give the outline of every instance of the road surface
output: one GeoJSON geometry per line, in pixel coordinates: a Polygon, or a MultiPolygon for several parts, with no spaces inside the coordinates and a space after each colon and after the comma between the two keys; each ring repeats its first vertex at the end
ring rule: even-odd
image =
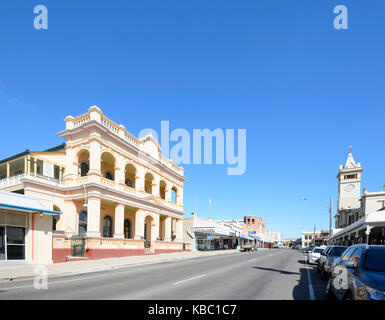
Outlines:
{"type": "Polygon", "coordinates": [[[48,289],[35,290],[32,280],[20,280],[0,283],[0,299],[140,299],[150,300],[155,299],[166,300],[170,299],[185,300],[227,299],[258,300],[297,300],[324,299],[325,281],[321,281],[315,267],[307,265],[303,253],[297,250],[285,249],[272,249],[253,252],[243,252],[193,259],[172,261],[148,265],[128,267],[123,269],[70,276],[54,277],[48,279],[48,289]]]}

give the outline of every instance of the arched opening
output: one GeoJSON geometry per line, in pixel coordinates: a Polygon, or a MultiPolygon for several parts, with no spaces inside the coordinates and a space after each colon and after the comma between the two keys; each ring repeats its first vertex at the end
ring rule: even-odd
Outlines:
{"type": "Polygon", "coordinates": [[[89,169],[89,152],[88,150],[84,150],[80,152],[78,159],[79,166],[78,171],[79,176],[83,177],[88,175],[89,169]]]}
{"type": "Polygon", "coordinates": [[[165,199],[166,193],[166,184],[164,180],[161,180],[159,186],[159,194],[161,199],[165,199]]]}
{"type": "Polygon", "coordinates": [[[78,235],[83,236],[85,236],[87,231],[87,213],[86,211],[82,211],[79,213],[78,233],[78,235]]]}
{"type": "Polygon", "coordinates": [[[103,217],[103,237],[111,238],[112,236],[112,220],[111,216],[107,215],[103,217]]]}
{"type": "Polygon", "coordinates": [[[113,156],[110,153],[104,152],[101,157],[101,170],[102,176],[110,180],[114,180],[114,176],[115,160],[113,156]]]}
{"type": "Polygon", "coordinates": [[[129,239],[133,238],[132,237],[132,232],[131,221],[129,219],[125,219],[124,224],[124,238],[129,239]]]}
{"type": "Polygon", "coordinates": [[[125,183],[127,186],[135,189],[135,182],[136,170],[134,166],[130,164],[127,164],[125,168],[125,183]]]}
{"type": "Polygon", "coordinates": [[[176,205],[177,201],[177,188],[175,187],[173,187],[171,191],[171,199],[172,203],[175,203],[176,205]]]}
{"type": "Polygon", "coordinates": [[[151,216],[147,216],[145,219],[144,224],[144,239],[147,240],[151,241],[152,239],[152,234],[151,236],[152,230],[153,218],[151,216]]]}
{"type": "Polygon", "coordinates": [[[145,192],[151,194],[152,194],[152,186],[154,178],[153,177],[150,173],[146,173],[145,178],[145,192]]]}

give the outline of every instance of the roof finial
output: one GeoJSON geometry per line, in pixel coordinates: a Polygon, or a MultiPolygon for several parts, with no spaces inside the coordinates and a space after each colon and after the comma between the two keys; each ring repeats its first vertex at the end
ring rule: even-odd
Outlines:
{"type": "Polygon", "coordinates": [[[349,152],[350,154],[352,150],[352,146],[350,145],[349,145],[349,152]]]}

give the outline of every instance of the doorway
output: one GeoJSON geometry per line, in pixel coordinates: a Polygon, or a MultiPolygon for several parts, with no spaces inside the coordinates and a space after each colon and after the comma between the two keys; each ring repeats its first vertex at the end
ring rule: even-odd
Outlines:
{"type": "Polygon", "coordinates": [[[0,226],[0,260],[5,260],[5,228],[0,226]]]}

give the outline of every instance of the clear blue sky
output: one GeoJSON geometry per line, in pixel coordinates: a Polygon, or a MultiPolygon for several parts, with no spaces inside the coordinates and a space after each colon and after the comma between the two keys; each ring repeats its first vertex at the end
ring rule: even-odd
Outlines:
{"type": "Polygon", "coordinates": [[[242,176],[227,176],[225,165],[185,165],[185,210],[188,217],[192,211],[205,218],[241,218],[245,215],[261,215],[270,231],[281,231],[284,237],[300,236],[301,229],[328,228],[328,214],[326,209],[299,199],[304,196],[327,205],[331,195],[337,198],[337,173],[339,165],[345,163],[350,143],[356,160],[364,167],[363,184],[370,191],[380,190],[385,182],[385,168],[383,140],[385,108],[385,2],[381,0],[362,1],[300,0],[291,1],[251,0],[233,1],[205,0],[183,1],[178,0],[114,1],[26,1],[3,0],[1,4],[0,33],[0,89],[1,127],[0,159],[27,149],[40,150],[63,143],[57,132],[64,129],[63,119],[70,114],[74,116],[86,112],[89,106],[98,105],[106,115],[137,135],[141,129],[150,127],[159,130],[161,120],[169,120],[172,128],[211,128],[247,128],[247,172],[242,176]],[[349,30],[334,30],[333,25],[333,7],[339,4],[347,5],[349,12],[349,30]],[[38,31],[33,28],[33,7],[44,3],[48,8],[48,30],[38,31]],[[207,198],[214,199],[210,211],[207,198]]]}

